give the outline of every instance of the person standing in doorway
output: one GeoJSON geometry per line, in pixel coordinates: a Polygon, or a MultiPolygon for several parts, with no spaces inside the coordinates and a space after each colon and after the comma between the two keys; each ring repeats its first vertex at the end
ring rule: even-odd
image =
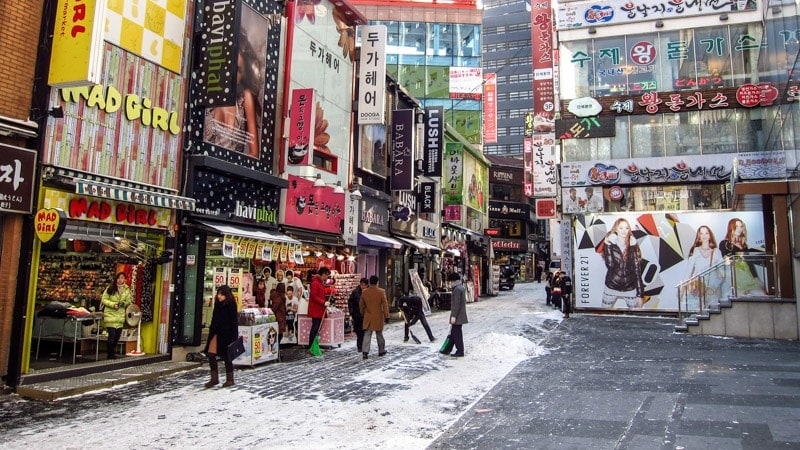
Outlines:
{"type": "Polygon", "coordinates": [[[466,290],[458,273],[453,272],[448,275],[448,280],[451,284],[452,295],[450,320],[451,328],[451,339],[456,352],[450,355],[454,357],[461,357],[465,356],[465,352],[462,329],[463,324],[468,323],[466,308],[466,290]]]}
{"type": "Polygon", "coordinates": [[[108,359],[116,359],[116,347],[120,340],[126,316],[126,309],[132,302],[132,295],[130,289],[127,284],[127,276],[123,271],[116,274],[114,280],[103,293],[101,300],[104,315],[103,322],[108,334],[107,345],[107,355],[108,359]]]}
{"type": "Polygon", "coordinates": [[[230,287],[226,285],[222,285],[217,288],[207,343],[204,352],[208,355],[211,378],[205,385],[207,389],[219,384],[217,354],[222,355],[226,370],[226,380],[222,387],[227,387],[234,384],[234,370],[232,361],[227,350],[229,345],[238,339],[238,310],[236,301],[230,287]]]}
{"type": "Polygon", "coordinates": [[[325,283],[330,275],[330,270],[326,267],[321,267],[316,274],[312,276],[309,290],[310,292],[308,310],[308,316],[311,317],[312,323],[309,335],[308,346],[309,350],[315,338],[318,334],[327,308],[331,304],[326,300],[325,289],[325,283]]]}
{"type": "Polygon", "coordinates": [[[375,333],[378,345],[378,356],[386,355],[385,342],[382,332],[384,327],[384,323],[389,320],[389,310],[387,297],[384,289],[378,287],[379,278],[374,274],[369,278],[370,286],[362,291],[359,308],[363,318],[363,325],[364,335],[362,345],[362,359],[367,359],[370,350],[372,334],[375,333]]]}
{"type": "Polygon", "coordinates": [[[360,354],[362,351],[362,345],[364,333],[363,324],[363,317],[360,308],[360,303],[362,292],[369,287],[369,279],[361,277],[359,284],[351,293],[348,300],[348,308],[351,319],[352,328],[356,336],[357,349],[360,354]]]}

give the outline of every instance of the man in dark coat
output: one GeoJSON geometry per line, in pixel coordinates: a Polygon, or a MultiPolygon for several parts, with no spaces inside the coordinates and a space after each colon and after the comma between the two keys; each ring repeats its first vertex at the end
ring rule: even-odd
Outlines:
{"type": "Polygon", "coordinates": [[[457,351],[450,356],[457,357],[464,357],[465,353],[462,330],[462,325],[468,323],[466,308],[466,290],[461,280],[461,276],[457,273],[453,272],[448,275],[448,280],[451,284],[452,295],[451,296],[451,312],[450,316],[451,332],[451,341],[457,351]]]}
{"type": "Polygon", "coordinates": [[[370,286],[362,292],[359,307],[363,317],[363,322],[364,336],[362,344],[362,355],[363,359],[367,359],[371,344],[372,333],[376,332],[379,353],[378,356],[383,356],[386,354],[385,347],[385,341],[382,333],[385,321],[389,320],[389,310],[387,297],[384,289],[378,287],[379,278],[375,275],[370,276],[370,286]]]}
{"type": "Polygon", "coordinates": [[[429,338],[430,342],[436,342],[428,323],[423,309],[422,298],[416,295],[411,294],[400,298],[400,307],[405,317],[404,333],[404,342],[408,342],[410,327],[414,325],[417,321],[421,322],[429,338]]]}
{"type": "Polygon", "coordinates": [[[351,293],[348,300],[348,308],[350,316],[351,316],[352,328],[356,335],[357,339],[357,349],[360,354],[362,351],[362,345],[364,333],[363,326],[363,317],[359,307],[362,291],[366,289],[369,285],[369,282],[367,278],[361,278],[359,284],[351,293]]]}

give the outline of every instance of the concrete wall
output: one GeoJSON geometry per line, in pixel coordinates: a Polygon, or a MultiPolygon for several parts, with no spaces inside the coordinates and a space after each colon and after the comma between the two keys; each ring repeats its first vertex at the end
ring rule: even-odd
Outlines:
{"type": "Polygon", "coordinates": [[[688,332],[692,334],[767,339],[777,339],[798,340],[798,305],[794,302],[750,301],[739,301],[733,300],[731,308],[723,308],[720,314],[711,313],[709,320],[700,319],[698,326],[690,326],[688,332]]]}

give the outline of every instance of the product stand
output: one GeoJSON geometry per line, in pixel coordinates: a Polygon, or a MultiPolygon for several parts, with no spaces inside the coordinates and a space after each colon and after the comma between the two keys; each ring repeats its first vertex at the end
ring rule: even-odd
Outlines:
{"type": "MultiPolygon", "coordinates": [[[[334,311],[327,313],[321,324],[319,334],[320,338],[319,343],[322,346],[340,346],[344,341],[344,323],[345,315],[343,311],[334,311]]],[[[311,327],[312,319],[306,315],[298,315],[298,344],[303,345],[309,345],[309,336],[311,327]]]]}
{"type": "Polygon", "coordinates": [[[270,322],[252,325],[239,325],[238,330],[239,336],[243,337],[245,352],[233,361],[234,365],[245,366],[253,366],[263,363],[280,359],[280,351],[277,339],[279,327],[277,322],[270,322]],[[271,333],[275,336],[275,341],[271,346],[269,343],[269,337],[271,333]]]}

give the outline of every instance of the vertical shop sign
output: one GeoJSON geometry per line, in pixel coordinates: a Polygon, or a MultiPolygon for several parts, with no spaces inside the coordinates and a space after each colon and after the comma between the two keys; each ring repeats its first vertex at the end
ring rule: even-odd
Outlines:
{"type": "Polygon", "coordinates": [[[344,227],[343,238],[345,242],[345,245],[352,246],[356,246],[357,244],[359,215],[360,206],[362,201],[361,199],[357,199],[347,196],[345,199],[345,204],[346,216],[344,222],[344,227]]]}
{"type": "Polygon", "coordinates": [[[414,137],[413,133],[414,129],[414,113],[412,109],[394,110],[392,124],[391,160],[390,171],[391,176],[390,183],[390,188],[392,191],[399,190],[411,190],[414,174],[413,147],[414,137]]]}
{"type": "Polygon", "coordinates": [[[553,26],[551,4],[550,0],[544,0],[532,3],[532,23],[533,69],[533,88],[534,98],[533,105],[534,121],[533,128],[534,132],[552,132],[554,128],[554,82],[553,37],[553,26]]]}
{"type": "Polygon", "coordinates": [[[495,73],[488,73],[484,75],[484,119],[483,128],[484,144],[497,143],[497,82],[495,73]]]}
{"type": "Polygon", "coordinates": [[[423,172],[425,176],[442,177],[442,157],[444,138],[444,110],[442,106],[426,108],[425,121],[424,151],[423,158],[423,172]]]}
{"type": "Polygon", "coordinates": [[[358,125],[373,124],[385,124],[385,107],[386,45],[387,29],[385,25],[367,25],[361,27],[361,58],[359,84],[358,125]]]}
{"type": "Polygon", "coordinates": [[[523,153],[524,175],[523,181],[524,193],[525,197],[533,197],[533,157],[532,148],[533,150],[532,138],[526,136],[523,140],[523,153]]]}
{"type": "Polygon", "coordinates": [[[436,183],[432,182],[424,182],[420,183],[419,204],[419,213],[436,213],[436,183]]]}
{"type": "Polygon", "coordinates": [[[93,85],[101,82],[104,43],[103,39],[106,7],[106,0],[61,0],[57,2],[56,14],[52,40],[52,48],[48,78],[48,85],[58,88],[93,85]]]}
{"type": "Polygon", "coordinates": [[[556,151],[555,138],[553,133],[546,133],[544,134],[535,134],[532,138],[533,170],[533,193],[534,197],[553,197],[557,196],[557,168],[560,158],[556,151]]]}
{"type": "Polygon", "coordinates": [[[313,142],[314,118],[315,103],[314,98],[314,91],[311,87],[304,89],[296,89],[292,92],[292,96],[290,114],[290,125],[287,160],[290,165],[304,165],[308,164],[309,158],[309,151],[313,142]]]}
{"type": "Polygon", "coordinates": [[[36,170],[36,151],[7,145],[0,144],[0,211],[28,213],[32,212],[34,183],[36,170]]]}
{"type": "Polygon", "coordinates": [[[238,41],[240,34],[238,16],[237,12],[241,5],[240,1],[220,0],[206,0],[202,2],[203,8],[203,20],[198,33],[199,39],[195,44],[199,49],[199,73],[201,77],[193,95],[197,106],[207,106],[234,105],[236,98],[236,84],[238,68],[238,58],[234,57],[238,52],[238,41]]]}
{"type": "Polygon", "coordinates": [[[444,205],[461,205],[463,202],[463,151],[462,144],[458,143],[447,143],[445,153],[446,169],[446,173],[443,180],[444,184],[443,189],[445,196],[444,205]]]}

